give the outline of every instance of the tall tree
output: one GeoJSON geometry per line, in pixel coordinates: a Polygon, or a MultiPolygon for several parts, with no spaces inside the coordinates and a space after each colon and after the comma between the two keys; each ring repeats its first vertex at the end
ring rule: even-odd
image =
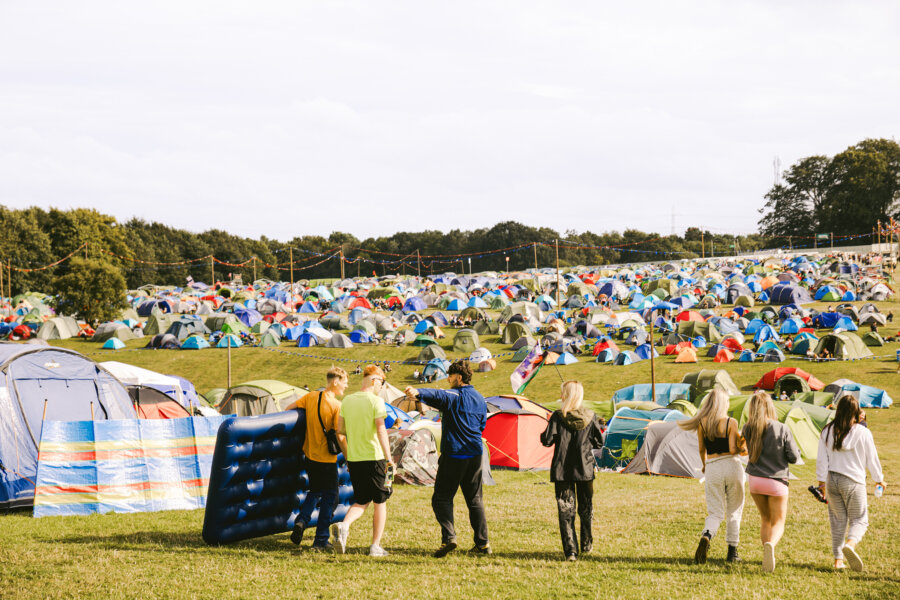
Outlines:
{"type": "Polygon", "coordinates": [[[112,320],[119,317],[123,309],[127,307],[125,279],[120,270],[109,261],[102,258],[85,259],[76,255],[70,262],[68,272],[56,278],[54,285],[56,291],[59,295],[57,306],[60,314],[74,314],[90,323],[112,320]]]}
{"type": "Polygon", "coordinates": [[[784,173],[784,183],[774,185],[765,196],[767,202],[759,212],[763,214],[759,224],[761,234],[778,238],[787,238],[793,236],[801,236],[808,237],[814,234],[818,224],[815,217],[821,213],[828,187],[826,174],[830,163],[828,157],[819,155],[801,159],[784,173]]]}

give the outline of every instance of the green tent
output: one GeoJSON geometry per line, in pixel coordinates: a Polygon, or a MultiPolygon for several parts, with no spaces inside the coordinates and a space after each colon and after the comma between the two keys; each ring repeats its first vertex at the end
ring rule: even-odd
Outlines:
{"type": "Polygon", "coordinates": [[[260,347],[278,347],[281,341],[281,337],[273,330],[271,331],[266,331],[262,336],[260,342],[260,347]]]}
{"type": "Polygon", "coordinates": [[[309,391],[275,380],[257,380],[240,384],[227,390],[217,408],[221,414],[235,414],[239,416],[253,416],[278,412],[282,411],[309,391]]]}
{"type": "Polygon", "coordinates": [[[469,320],[486,319],[488,318],[486,313],[482,308],[474,307],[469,306],[460,311],[459,316],[460,319],[464,320],[471,319],[469,320]]]}
{"type": "Polygon", "coordinates": [[[440,358],[446,360],[446,355],[443,349],[439,346],[435,344],[424,346],[419,353],[416,359],[417,362],[426,362],[435,358],[440,358]]]}
{"type": "Polygon", "coordinates": [[[811,391],[809,384],[806,379],[794,374],[789,374],[781,376],[776,382],[773,391],[773,398],[780,398],[783,390],[788,396],[792,396],[797,393],[803,393],[811,391]]]}
{"type": "Polygon", "coordinates": [[[526,324],[519,322],[514,322],[508,324],[504,329],[501,335],[500,342],[507,344],[513,343],[521,337],[531,337],[531,331],[526,324]]]}
{"type": "Polygon", "coordinates": [[[472,329],[465,328],[458,331],[454,338],[453,347],[453,351],[470,354],[481,345],[478,334],[472,329]]]}
{"type": "Polygon", "coordinates": [[[153,336],[161,333],[165,333],[168,329],[176,320],[176,315],[168,313],[162,313],[154,309],[149,316],[143,329],[145,335],[149,336],[153,336]]]}
{"type": "Polygon", "coordinates": [[[676,399],[669,403],[666,408],[680,411],[688,417],[692,417],[697,413],[698,409],[696,406],[689,401],[684,399],[676,399]]]}
{"type": "Polygon", "coordinates": [[[499,335],[500,327],[500,323],[497,321],[489,321],[479,320],[474,326],[474,331],[480,335],[499,335]]]}
{"type": "Polygon", "coordinates": [[[510,302],[505,295],[494,295],[489,303],[489,307],[493,310],[501,310],[508,306],[510,302]]]}
{"type": "Polygon", "coordinates": [[[360,330],[364,331],[367,335],[371,337],[377,332],[377,328],[375,324],[371,321],[367,320],[361,320],[354,325],[353,330],[360,330]]]}
{"type": "Polygon", "coordinates": [[[272,326],[269,322],[264,320],[260,320],[251,327],[250,331],[255,334],[263,334],[272,326]]]}
{"type": "Polygon", "coordinates": [[[862,336],[862,340],[866,346],[873,347],[880,347],[885,345],[885,341],[880,334],[874,331],[870,331],[862,336]]]}
{"type": "Polygon", "coordinates": [[[223,333],[227,334],[231,333],[239,336],[242,333],[250,333],[250,331],[240,320],[235,322],[227,323],[222,325],[221,330],[223,333]]]}
{"type": "Polygon", "coordinates": [[[822,354],[824,350],[828,350],[833,358],[837,359],[846,360],[863,358],[873,356],[873,354],[857,334],[849,331],[845,331],[838,333],[829,333],[820,338],[814,351],[818,355],[822,354]]]}
{"type": "Polygon", "coordinates": [[[794,399],[799,401],[817,406],[826,407],[832,404],[834,400],[834,394],[830,392],[815,391],[801,393],[795,394],[794,399]]]}
{"type": "Polygon", "coordinates": [[[722,335],[714,325],[708,322],[690,321],[681,321],[677,323],[677,333],[693,337],[702,336],[709,343],[714,344],[719,343],[722,339],[722,335]]]}
{"type": "Polygon", "coordinates": [[[433,345],[437,345],[433,337],[423,334],[418,334],[412,344],[414,346],[418,346],[427,347],[433,345]]]}

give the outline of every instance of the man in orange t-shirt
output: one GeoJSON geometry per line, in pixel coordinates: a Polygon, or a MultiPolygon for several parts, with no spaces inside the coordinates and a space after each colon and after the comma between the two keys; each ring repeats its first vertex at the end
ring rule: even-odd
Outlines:
{"type": "MultiPolygon", "coordinates": [[[[291,536],[291,541],[297,545],[301,543],[304,531],[316,507],[319,507],[315,539],[312,545],[313,550],[331,550],[332,546],[329,540],[329,529],[333,513],[338,500],[338,491],[337,456],[329,452],[323,428],[327,430],[336,429],[340,405],[336,397],[343,396],[348,384],[348,374],[340,367],[332,367],[327,374],[327,387],[322,391],[310,392],[288,407],[288,409],[303,409],[306,413],[306,430],[303,447],[309,483],[307,494],[296,520],[291,536]]],[[[344,436],[338,435],[339,444],[346,455],[346,442],[344,436]]]]}

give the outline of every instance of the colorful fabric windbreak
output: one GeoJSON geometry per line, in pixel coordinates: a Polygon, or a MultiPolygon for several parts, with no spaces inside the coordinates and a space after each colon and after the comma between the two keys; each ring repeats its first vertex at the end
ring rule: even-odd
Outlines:
{"type": "Polygon", "coordinates": [[[209,477],[218,428],[226,416],[156,420],[50,421],[44,422],[39,449],[36,489],[34,503],[34,516],[79,515],[112,512],[148,512],[152,511],[201,508],[205,506],[209,477]]]}

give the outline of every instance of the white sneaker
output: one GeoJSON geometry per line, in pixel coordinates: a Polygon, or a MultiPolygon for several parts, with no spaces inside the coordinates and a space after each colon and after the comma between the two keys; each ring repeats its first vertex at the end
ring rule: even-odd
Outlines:
{"type": "Polygon", "coordinates": [[[865,568],[861,558],[854,548],[845,545],[842,549],[842,553],[846,562],[853,571],[860,572],[865,568]]]}
{"type": "Polygon", "coordinates": [[[770,541],[763,544],[763,552],[762,571],[768,573],[774,572],[776,564],[775,555],[775,550],[774,546],[770,541]]]}
{"type": "Polygon", "coordinates": [[[390,554],[379,545],[371,545],[369,549],[368,555],[372,557],[382,557],[387,556],[390,554]]]}
{"type": "Polygon", "coordinates": [[[349,531],[347,526],[342,522],[336,523],[331,526],[331,533],[333,537],[333,541],[332,543],[336,551],[341,554],[345,554],[348,535],[349,531]]]}

